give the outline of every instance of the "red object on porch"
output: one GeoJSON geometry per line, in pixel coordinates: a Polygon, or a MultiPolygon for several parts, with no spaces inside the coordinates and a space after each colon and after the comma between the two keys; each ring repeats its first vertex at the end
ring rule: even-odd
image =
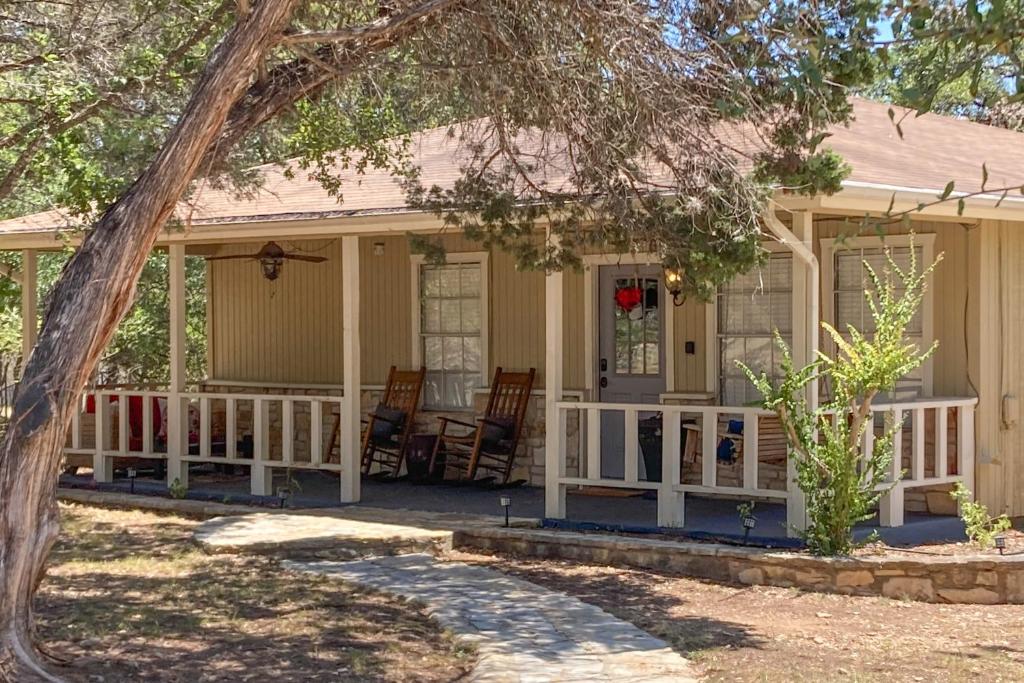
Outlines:
{"type": "Polygon", "coordinates": [[[641,303],[642,299],[642,291],[640,287],[634,286],[618,288],[615,292],[615,300],[617,305],[624,311],[628,313],[641,303]]]}
{"type": "MultiPolygon", "coordinates": [[[[129,449],[135,451],[143,451],[143,396],[128,396],[129,449]]],[[[151,397],[152,405],[152,422],[154,435],[158,432],[162,417],[158,397],[151,397]]]]}

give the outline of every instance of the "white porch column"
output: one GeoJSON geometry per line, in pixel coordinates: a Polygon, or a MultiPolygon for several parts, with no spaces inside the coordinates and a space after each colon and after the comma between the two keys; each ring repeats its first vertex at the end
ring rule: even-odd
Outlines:
{"type": "Polygon", "coordinates": [[[167,405],[167,481],[169,486],[177,479],[183,487],[188,485],[188,464],[180,458],[187,454],[188,440],[186,433],[187,415],[186,400],[180,395],[185,391],[186,377],[186,302],[185,245],[171,245],[169,249],[169,349],[170,360],[169,395],[167,405]]]}
{"type": "MultiPolygon", "coordinates": [[[[547,273],[545,281],[545,340],[546,344],[544,397],[545,403],[545,514],[546,518],[561,519],[566,517],[566,487],[558,482],[564,476],[565,420],[556,403],[562,400],[564,376],[563,366],[564,290],[564,277],[561,271],[547,273]]],[[[557,237],[549,234],[548,239],[557,242],[557,237]]]]}
{"type": "Polygon", "coordinates": [[[340,437],[341,487],[341,502],[358,502],[360,498],[360,444],[361,390],[360,299],[360,264],[358,236],[344,236],[342,240],[343,336],[343,373],[344,400],[341,405],[340,437]]]}
{"type": "Polygon", "coordinates": [[[22,333],[22,373],[36,341],[38,332],[38,284],[37,279],[38,259],[36,250],[23,250],[22,255],[21,297],[22,333]]]}
{"type": "MultiPolygon", "coordinates": [[[[793,223],[793,233],[800,246],[794,245],[792,306],[793,316],[793,342],[792,355],[796,367],[803,367],[815,358],[818,347],[820,320],[819,308],[820,294],[820,272],[813,258],[813,214],[809,211],[794,212],[793,223]]],[[[806,528],[806,505],[805,496],[796,485],[796,468],[792,459],[787,459],[787,479],[789,490],[787,505],[787,528],[790,536],[806,528]]],[[[815,410],[818,404],[818,387],[816,382],[808,386],[806,399],[810,409],[815,410]]]]}

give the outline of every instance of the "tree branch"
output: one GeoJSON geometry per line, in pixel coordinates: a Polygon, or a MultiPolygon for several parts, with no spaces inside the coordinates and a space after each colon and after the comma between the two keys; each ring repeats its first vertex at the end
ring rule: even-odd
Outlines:
{"type": "Polygon", "coordinates": [[[285,44],[320,43],[347,43],[381,38],[413,22],[426,18],[435,13],[447,9],[463,0],[426,0],[426,1],[401,13],[383,17],[367,24],[328,31],[314,31],[286,34],[281,41],[285,44]]]}

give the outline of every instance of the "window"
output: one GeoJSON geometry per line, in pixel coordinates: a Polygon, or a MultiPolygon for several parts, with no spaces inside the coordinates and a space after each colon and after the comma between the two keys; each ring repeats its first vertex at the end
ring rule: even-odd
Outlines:
{"type": "Polygon", "coordinates": [[[423,393],[425,407],[436,409],[470,409],[473,405],[473,395],[476,389],[484,384],[486,353],[484,340],[485,312],[484,282],[485,270],[482,260],[451,262],[444,265],[418,264],[419,336],[419,357],[427,370],[423,393]]]}
{"type": "Polygon", "coordinates": [[[719,395],[723,404],[729,406],[742,406],[759,401],[761,397],[736,362],[741,361],[756,372],[766,372],[772,380],[780,379],[782,355],[774,341],[774,334],[776,329],[788,344],[792,344],[792,258],[790,254],[776,254],[771,256],[764,267],[737,277],[719,289],[717,301],[719,374],[719,395]]]}
{"type": "MultiPolygon", "coordinates": [[[[851,246],[844,245],[833,251],[832,304],[832,319],[836,329],[846,338],[850,338],[846,331],[850,325],[869,336],[875,332],[874,322],[864,294],[871,286],[870,279],[864,263],[868,263],[880,277],[888,266],[884,248],[878,240],[865,241],[859,240],[851,246]]],[[[912,398],[925,394],[925,370],[922,366],[897,383],[896,392],[891,398],[912,398]]],[[[907,330],[908,339],[923,349],[931,344],[931,339],[926,339],[923,310],[919,310],[907,330]]],[[[890,246],[893,260],[900,269],[909,269],[911,264],[911,246],[890,246]]],[[[919,243],[914,247],[918,269],[926,267],[928,263],[925,248],[919,243]]]]}

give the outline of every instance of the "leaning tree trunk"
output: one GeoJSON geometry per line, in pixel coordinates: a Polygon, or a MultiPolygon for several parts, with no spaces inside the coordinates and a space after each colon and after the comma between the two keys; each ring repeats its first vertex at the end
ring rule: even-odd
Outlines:
{"type": "Polygon", "coordinates": [[[46,559],[59,531],[55,487],[64,439],[81,392],[101,353],[133,300],[136,283],[147,257],[186,186],[224,124],[228,112],[246,88],[261,56],[280,38],[299,0],[262,0],[226,36],[211,57],[180,120],[149,167],[95,225],[65,269],[53,293],[51,306],[15,395],[13,415],[0,449],[0,680],[60,680],[47,671],[34,643],[32,599],[43,575],[46,559]]]}

